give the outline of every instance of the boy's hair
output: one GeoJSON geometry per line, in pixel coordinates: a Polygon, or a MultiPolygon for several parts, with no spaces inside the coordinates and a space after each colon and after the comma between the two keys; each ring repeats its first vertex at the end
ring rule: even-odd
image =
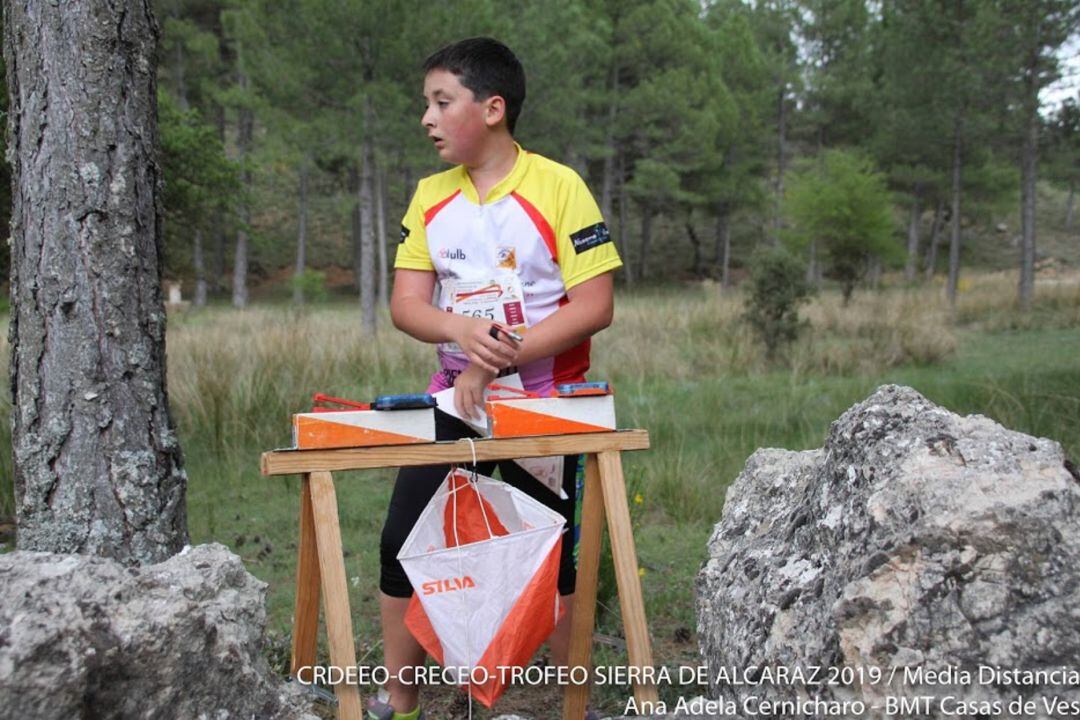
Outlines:
{"type": "Polygon", "coordinates": [[[479,102],[498,94],[505,100],[508,131],[513,134],[526,94],[525,73],[519,60],[507,46],[497,40],[486,37],[473,37],[451,44],[430,55],[423,64],[425,74],[439,68],[455,74],[463,86],[470,90],[479,102]]]}

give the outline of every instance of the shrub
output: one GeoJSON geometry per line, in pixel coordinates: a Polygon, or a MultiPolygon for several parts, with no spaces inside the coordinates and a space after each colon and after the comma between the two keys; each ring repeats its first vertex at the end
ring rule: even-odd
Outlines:
{"type": "Polygon", "coordinates": [[[301,274],[292,276],[290,282],[293,289],[294,301],[301,303],[306,302],[323,302],[327,300],[328,296],[325,279],[325,273],[311,269],[305,269],[301,274]]]}
{"type": "Polygon", "coordinates": [[[776,247],[757,250],[751,260],[749,290],[746,302],[745,320],[752,326],[766,346],[767,359],[773,360],[781,348],[796,339],[803,324],[798,318],[798,307],[808,299],[811,289],[805,278],[805,270],[802,264],[785,250],[776,247]]]}

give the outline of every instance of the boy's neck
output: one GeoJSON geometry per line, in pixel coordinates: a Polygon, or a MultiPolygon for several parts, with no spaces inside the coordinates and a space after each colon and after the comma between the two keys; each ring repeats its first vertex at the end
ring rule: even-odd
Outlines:
{"type": "Polygon", "coordinates": [[[495,136],[480,158],[474,163],[466,164],[466,169],[477,192],[479,202],[483,204],[490,190],[511,172],[516,162],[518,150],[512,137],[507,133],[495,136]]]}

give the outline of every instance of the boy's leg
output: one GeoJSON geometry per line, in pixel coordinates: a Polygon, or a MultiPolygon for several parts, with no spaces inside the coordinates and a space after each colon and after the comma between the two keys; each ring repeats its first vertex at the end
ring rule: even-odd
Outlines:
{"type": "Polygon", "coordinates": [[[412,594],[412,587],[396,556],[422,511],[449,471],[449,466],[426,466],[399,470],[382,533],[380,545],[380,611],[384,651],[384,664],[390,677],[385,687],[390,696],[390,703],[396,712],[407,713],[417,706],[419,689],[407,674],[402,678],[402,669],[424,664],[426,653],[405,626],[404,619],[412,594]]]}
{"type": "MultiPolygon", "coordinates": [[[[380,544],[380,610],[384,648],[384,664],[391,678],[385,688],[390,693],[390,703],[396,712],[409,713],[417,706],[419,690],[408,670],[402,683],[401,670],[424,664],[426,653],[405,626],[404,619],[413,591],[407,576],[396,556],[420,515],[451,469],[449,465],[405,468],[399,470],[390,502],[380,544]]],[[[436,410],[436,435],[439,440],[453,440],[473,434],[467,425],[436,410]]],[[[477,471],[486,475],[493,471],[495,463],[479,464],[477,471]]]]}
{"type": "Polygon", "coordinates": [[[426,653],[405,626],[404,621],[410,598],[394,597],[380,592],[380,609],[384,649],[384,664],[390,677],[385,687],[390,697],[389,701],[395,712],[404,713],[410,712],[418,705],[419,691],[411,670],[403,672],[403,668],[414,668],[425,663],[426,653]]]}

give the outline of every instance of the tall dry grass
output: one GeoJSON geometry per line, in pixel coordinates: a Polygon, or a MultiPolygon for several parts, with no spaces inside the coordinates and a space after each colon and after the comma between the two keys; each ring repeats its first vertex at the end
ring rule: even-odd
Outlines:
{"type": "Polygon", "coordinates": [[[1039,328],[1067,328],[1080,326],[1080,273],[1048,272],[1036,280],[1033,305],[1029,313],[1020,312],[1017,291],[1018,277],[1016,272],[998,272],[962,276],[958,288],[956,322],[990,332],[1039,328]]]}
{"type": "MultiPolygon", "coordinates": [[[[608,375],[630,379],[652,377],[691,379],[707,376],[751,374],[771,370],[765,359],[764,348],[743,320],[744,295],[736,291],[723,292],[716,283],[704,283],[673,291],[654,291],[618,297],[615,324],[597,340],[597,367],[608,375]]],[[[898,289],[857,295],[849,306],[843,307],[838,293],[820,293],[799,311],[806,324],[799,340],[787,350],[786,360],[796,374],[867,374],[909,363],[928,364],[942,360],[956,349],[956,339],[946,306],[934,300],[935,291],[898,289]]]]}
{"type": "MultiPolygon", "coordinates": [[[[738,462],[736,454],[767,437],[811,437],[802,405],[815,403],[808,386],[847,377],[876,378],[893,368],[936,364],[956,350],[958,327],[987,331],[1037,326],[1068,327],[1080,325],[1080,280],[1067,277],[1037,282],[1035,309],[1024,316],[1015,309],[1014,276],[1005,274],[964,276],[955,315],[951,313],[939,285],[857,293],[847,308],[833,292],[819,294],[800,310],[807,327],[780,367],[766,365],[763,348],[743,320],[743,293],[722,291],[715,283],[618,293],[615,323],[594,344],[592,377],[613,380],[620,391],[620,419],[623,424],[650,427],[670,451],[644,470],[643,482],[669,496],[664,504],[675,514],[692,514],[714,503],[715,490],[703,483],[700,497],[686,494],[684,483],[667,470],[690,463],[702,477],[711,474],[717,447],[713,439],[686,440],[685,424],[708,422],[726,401],[724,425],[714,427],[728,446],[735,438],[740,449],[723,463],[738,462]],[[729,394],[741,382],[746,393],[729,394]],[[678,407],[661,407],[675,396],[678,407]],[[756,399],[743,405],[742,396],[756,399]]],[[[314,391],[363,400],[388,392],[411,392],[423,388],[435,366],[434,350],[394,330],[383,312],[376,337],[361,334],[356,307],[337,303],[303,310],[264,306],[241,311],[218,307],[170,315],[167,343],[170,404],[189,457],[249,457],[255,451],[289,444],[289,415],[308,408],[314,391]]],[[[0,423],[0,514],[12,513],[10,423],[0,423]]],[[[4,318],[0,318],[0,370],[6,378],[9,351],[4,318]]],[[[0,418],[11,415],[7,392],[0,394],[0,418]]]]}

